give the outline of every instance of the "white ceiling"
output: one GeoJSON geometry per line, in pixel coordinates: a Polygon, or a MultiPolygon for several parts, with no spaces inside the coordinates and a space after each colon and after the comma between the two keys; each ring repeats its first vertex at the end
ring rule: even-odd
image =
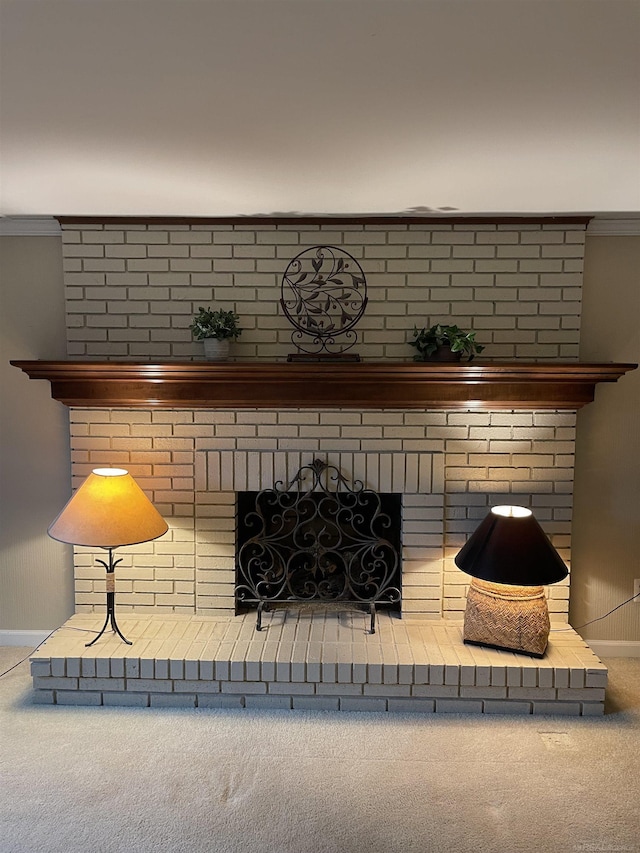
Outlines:
{"type": "Polygon", "coordinates": [[[445,212],[476,213],[627,213],[640,211],[640,0],[2,0],[1,148],[1,212],[5,215],[169,215],[202,216],[269,214],[445,212]]]}

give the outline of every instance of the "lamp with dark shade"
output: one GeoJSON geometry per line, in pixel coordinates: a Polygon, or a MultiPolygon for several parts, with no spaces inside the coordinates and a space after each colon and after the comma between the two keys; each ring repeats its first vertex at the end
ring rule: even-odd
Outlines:
{"type": "Polygon", "coordinates": [[[548,608],[543,586],[558,582],[567,576],[568,569],[529,509],[517,506],[495,506],[487,515],[455,558],[456,565],[473,578],[468,592],[464,623],[463,642],[522,652],[541,657],[546,650],[550,628],[548,608]]]}
{"type": "Polygon", "coordinates": [[[94,470],[77,490],[49,528],[48,533],[52,538],[66,543],[106,549],[108,553],[108,561],[97,559],[106,569],[106,591],[107,613],[104,626],[95,639],[85,645],[91,646],[101,637],[109,624],[125,643],[132,645],[122,634],[115,619],[115,567],[122,561],[113,559],[113,549],[120,546],[137,544],[155,539],[169,530],[167,524],[126,469],[112,468],[103,468],[94,470]]]}

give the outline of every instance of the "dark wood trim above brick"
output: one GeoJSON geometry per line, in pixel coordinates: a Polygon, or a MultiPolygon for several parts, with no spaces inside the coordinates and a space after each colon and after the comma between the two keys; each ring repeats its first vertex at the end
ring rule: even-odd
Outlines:
{"type": "Polygon", "coordinates": [[[312,224],[324,225],[423,225],[427,227],[437,225],[510,225],[553,224],[586,226],[593,217],[585,215],[501,215],[422,215],[401,214],[397,215],[303,215],[297,216],[281,215],[227,216],[213,217],[149,216],[71,216],[67,215],[55,217],[62,226],[77,225],[124,225],[130,224],[157,225],[209,225],[213,228],[217,225],[231,225],[254,226],[274,225],[301,226],[312,224]]]}
{"type": "Polygon", "coordinates": [[[44,379],[50,381],[52,397],[67,406],[87,408],[271,408],[426,409],[482,409],[575,410],[592,401],[597,383],[617,381],[627,372],[636,368],[636,364],[595,364],[540,362],[478,362],[450,365],[404,362],[336,364],[269,362],[171,362],[11,361],[32,379],[44,379]]]}

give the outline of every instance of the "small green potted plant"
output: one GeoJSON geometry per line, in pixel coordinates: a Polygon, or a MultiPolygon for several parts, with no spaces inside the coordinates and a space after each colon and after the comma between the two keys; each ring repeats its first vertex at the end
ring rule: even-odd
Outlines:
{"type": "Polygon", "coordinates": [[[483,351],[484,347],[475,341],[475,332],[465,332],[456,325],[447,325],[435,324],[428,329],[424,328],[420,330],[414,328],[413,336],[414,340],[409,341],[409,345],[415,347],[418,352],[414,357],[414,361],[456,362],[461,360],[464,353],[470,362],[475,356],[483,351]]]}
{"type": "Polygon", "coordinates": [[[220,309],[214,310],[200,306],[189,328],[195,340],[202,340],[204,345],[205,357],[210,360],[219,361],[224,361],[228,358],[230,342],[237,339],[243,330],[238,326],[240,318],[234,311],[220,309]]]}

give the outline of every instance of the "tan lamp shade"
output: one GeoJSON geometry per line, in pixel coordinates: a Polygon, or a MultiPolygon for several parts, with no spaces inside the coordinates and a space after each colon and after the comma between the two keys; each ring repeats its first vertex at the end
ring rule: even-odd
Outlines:
{"type": "Polygon", "coordinates": [[[52,538],[70,544],[109,548],[140,543],[155,539],[169,530],[167,524],[128,472],[118,468],[104,468],[94,470],[74,494],[49,528],[48,533],[52,538]]]}

